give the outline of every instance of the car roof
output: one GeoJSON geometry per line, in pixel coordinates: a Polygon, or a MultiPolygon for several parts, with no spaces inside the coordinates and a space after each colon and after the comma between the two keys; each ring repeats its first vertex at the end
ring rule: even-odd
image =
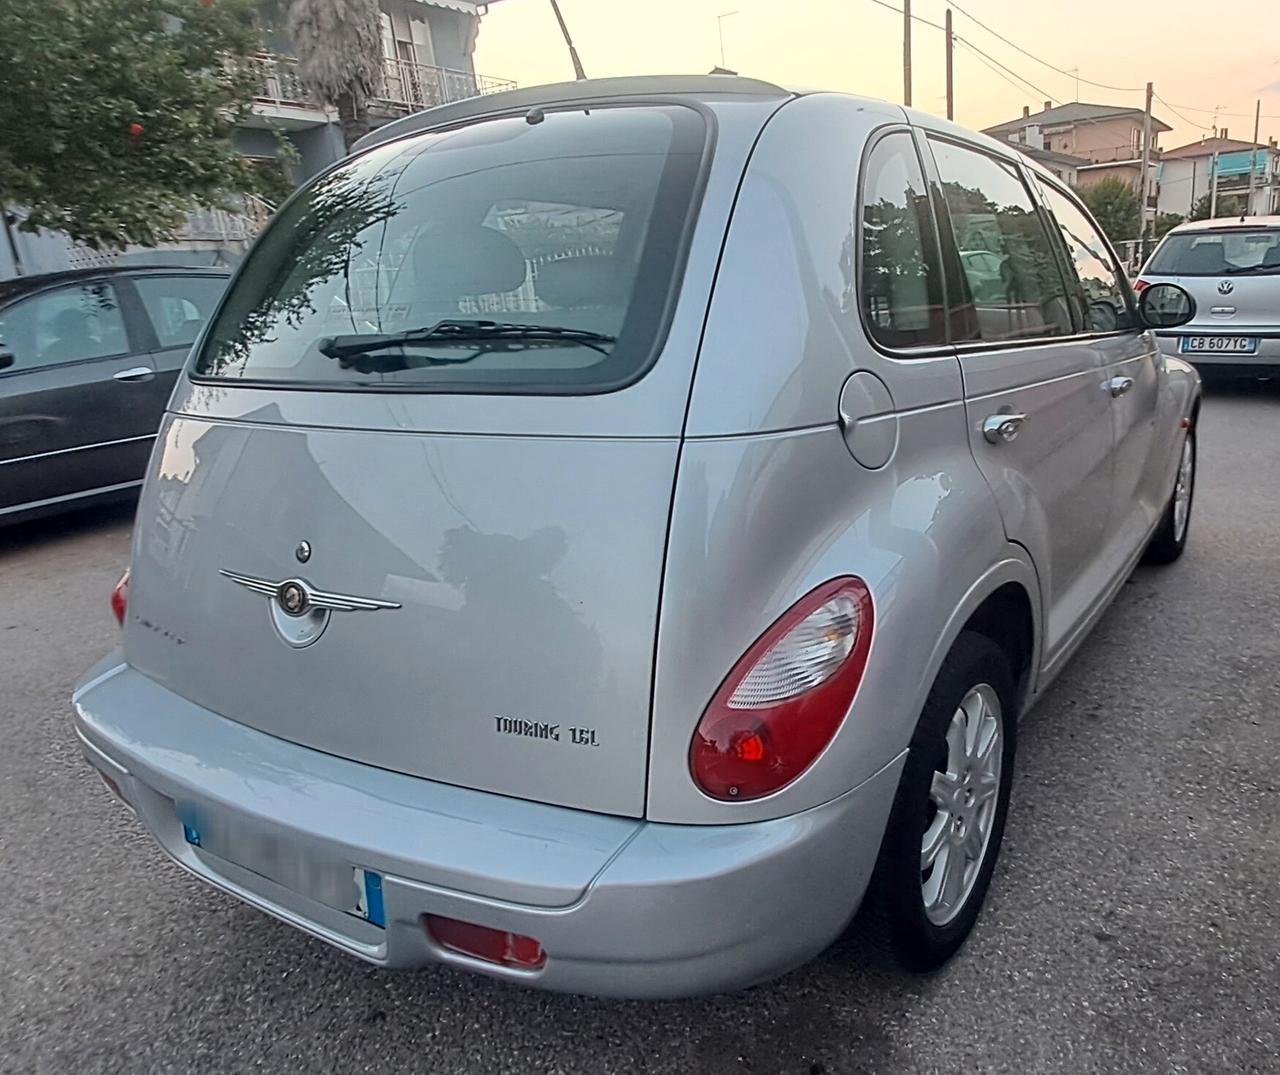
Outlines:
{"type": "Polygon", "coordinates": [[[484,116],[581,101],[597,102],[613,98],[689,96],[696,98],[731,96],[784,99],[800,93],[769,82],[740,76],[739,75],[652,75],[582,80],[522,88],[478,96],[428,109],[391,122],[364,136],[351,147],[353,154],[417,132],[484,116]]]}
{"type": "Polygon", "coordinates": [[[0,303],[51,286],[86,279],[100,279],[105,277],[146,275],[159,273],[164,274],[203,275],[229,278],[230,270],[220,267],[159,264],[131,264],[72,269],[16,277],[0,280],[0,303]]]}
{"type": "Polygon", "coordinates": [[[1237,229],[1280,229],[1280,216],[1270,215],[1269,216],[1229,217],[1187,222],[1170,229],[1169,234],[1177,234],[1214,231],[1227,231],[1237,229]]]}

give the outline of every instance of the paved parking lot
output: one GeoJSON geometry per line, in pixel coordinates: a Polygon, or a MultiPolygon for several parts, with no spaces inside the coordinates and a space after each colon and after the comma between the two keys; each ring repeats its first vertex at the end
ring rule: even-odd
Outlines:
{"type": "Polygon", "coordinates": [[[1200,481],[1188,554],[1171,569],[1142,568],[1024,728],[1005,850],[984,918],[957,962],[932,978],[914,978],[868,964],[849,941],[779,982],[737,995],[680,1003],[620,1003],[533,993],[442,969],[411,975],[374,971],[201,885],[167,863],[81,762],[68,721],[68,696],[75,677],[114,642],[106,596],[128,554],[129,511],[102,511],[0,533],[0,1070],[7,1072],[404,1071],[443,1073],[651,1073],[1060,1072],[1280,1072],[1280,490],[1280,389],[1212,392],[1202,419],[1200,481]]]}

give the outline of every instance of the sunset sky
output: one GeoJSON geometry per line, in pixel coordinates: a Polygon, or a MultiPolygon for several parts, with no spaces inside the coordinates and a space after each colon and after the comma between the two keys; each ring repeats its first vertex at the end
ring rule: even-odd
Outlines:
{"type": "MultiPolygon", "coordinates": [[[[1143,107],[1142,84],[1153,80],[1156,93],[1175,107],[1156,101],[1155,114],[1175,128],[1161,137],[1162,149],[1199,139],[1213,124],[1215,106],[1232,137],[1251,138],[1254,100],[1263,99],[1261,137],[1280,136],[1280,15],[1275,0],[1239,0],[1215,8],[1201,0],[1165,0],[1151,4],[1120,0],[964,0],[963,8],[1020,47],[1062,69],[1080,68],[1079,100],[1143,107]],[[1083,79],[1137,90],[1120,92],[1089,86],[1083,79]]],[[[720,60],[716,15],[737,10],[723,21],[727,66],[742,73],[786,84],[846,90],[901,102],[901,16],[867,0],[560,0],[588,76],[706,72],[720,60]]],[[[1019,116],[1024,104],[1038,111],[1047,97],[1056,104],[1077,99],[1074,78],[1056,72],[999,40],[953,7],[956,33],[1038,88],[1016,88],[958,45],[956,59],[956,119],[975,129],[1019,116]]],[[[572,78],[572,69],[548,0],[497,0],[483,21],[475,58],[477,71],[530,85],[572,78]]],[[[945,113],[943,33],[917,22],[914,38],[914,104],[928,112],[945,113]]],[[[946,0],[913,0],[913,14],[942,24],[946,0]]]]}

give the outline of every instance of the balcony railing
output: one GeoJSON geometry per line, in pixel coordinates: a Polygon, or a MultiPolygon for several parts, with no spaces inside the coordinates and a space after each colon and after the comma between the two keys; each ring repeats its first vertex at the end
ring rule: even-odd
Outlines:
{"type": "Polygon", "coordinates": [[[516,88],[513,81],[474,74],[466,71],[449,69],[397,59],[385,59],[383,66],[382,86],[376,96],[377,101],[395,111],[411,112],[486,94],[516,88]]]}
{"type": "MultiPolygon", "coordinates": [[[[384,59],[381,84],[374,97],[375,102],[394,112],[410,112],[486,94],[515,88],[515,81],[474,74],[467,71],[444,68],[397,59],[384,59]]],[[[266,104],[321,110],[321,104],[299,75],[297,60],[292,57],[262,52],[250,60],[258,80],[257,101],[266,104]]]]}
{"type": "Polygon", "coordinates": [[[257,101],[278,106],[286,106],[316,110],[322,109],[321,103],[305,84],[298,71],[298,63],[295,58],[269,53],[261,53],[249,60],[258,78],[257,101]]]}

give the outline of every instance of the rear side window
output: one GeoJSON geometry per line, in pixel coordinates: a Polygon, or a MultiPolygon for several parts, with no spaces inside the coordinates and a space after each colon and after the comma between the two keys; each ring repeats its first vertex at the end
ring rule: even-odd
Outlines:
{"type": "Polygon", "coordinates": [[[1156,275],[1216,276],[1235,275],[1280,275],[1280,229],[1253,229],[1239,228],[1226,231],[1193,232],[1169,235],[1155,253],[1143,272],[1156,275]]]}
{"type": "Polygon", "coordinates": [[[875,341],[888,348],[905,348],[946,343],[941,273],[937,261],[937,243],[927,190],[911,134],[899,132],[884,136],[874,145],[865,163],[862,182],[861,259],[860,287],[862,308],[868,332],[875,341]]]}
{"type": "Polygon", "coordinates": [[[1072,200],[1051,186],[1041,184],[1044,197],[1061,232],[1072,265],[1074,298],[1080,310],[1080,320],[1091,332],[1109,332],[1139,327],[1136,317],[1130,306],[1126,287],[1121,281],[1106,243],[1099,231],[1072,200]]]}
{"type": "Polygon", "coordinates": [[[1055,251],[1029,190],[1014,166],[995,157],[945,141],[931,140],[958,251],[962,278],[974,311],[972,339],[992,342],[1068,335],[1074,332],[1072,315],[1055,251]]]}
{"type": "Polygon", "coordinates": [[[155,330],[162,348],[189,346],[194,341],[216,305],[218,299],[226,284],[226,279],[210,276],[147,276],[135,278],[133,282],[155,330]]]}
{"type": "Polygon", "coordinates": [[[556,393],[611,390],[641,375],[656,355],[676,289],[685,241],[692,223],[707,138],[701,113],[679,106],[618,106],[548,113],[531,123],[524,116],[488,120],[453,130],[419,135],[376,148],[321,177],[282,209],[243,267],[196,361],[195,375],[300,387],[556,393]]]}
{"type": "Polygon", "coordinates": [[[126,354],[130,348],[116,289],[105,281],[46,291],[19,301],[0,312],[0,344],[16,357],[11,369],[25,370],[126,354]]]}

